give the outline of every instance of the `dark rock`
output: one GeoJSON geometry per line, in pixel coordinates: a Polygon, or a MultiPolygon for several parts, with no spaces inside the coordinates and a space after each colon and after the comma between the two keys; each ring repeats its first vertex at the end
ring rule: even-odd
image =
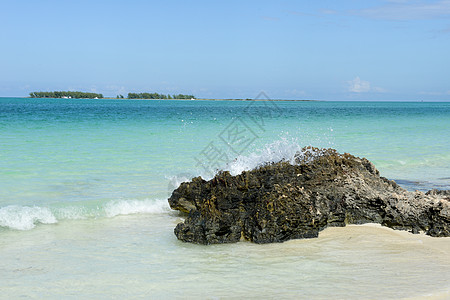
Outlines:
{"type": "Polygon", "coordinates": [[[450,236],[450,206],[449,199],[450,191],[409,192],[398,186],[395,182],[380,176],[378,171],[372,163],[364,158],[358,158],[346,153],[341,155],[332,149],[320,149],[308,147],[296,155],[294,165],[284,162],[269,164],[233,177],[229,172],[221,172],[208,182],[199,177],[195,178],[190,182],[183,183],[174,191],[169,199],[171,208],[188,214],[186,220],[175,227],[175,235],[182,241],[203,244],[225,243],[236,242],[242,239],[258,243],[282,242],[292,239],[317,237],[320,231],[329,226],[341,226],[374,222],[395,229],[407,230],[414,233],[422,231],[431,236],[450,236]]]}

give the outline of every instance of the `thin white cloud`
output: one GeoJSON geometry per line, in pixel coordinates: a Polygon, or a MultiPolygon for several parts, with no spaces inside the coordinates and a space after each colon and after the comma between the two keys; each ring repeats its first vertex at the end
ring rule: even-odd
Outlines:
{"type": "Polygon", "coordinates": [[[276,17],[264,16],[263,15],[262,19],[268,21],[279,21],[279,18],[276,17]]]}
{"type": "Polygon", "coordinates": [[[370,92],[383,93],[387,92],[387,90],[383,88],[379,87],[372,87],[370,82],[368,81],[363,80],[358,76],[352,80],[348,81],[348,91],[352,92],[353,93],[363,93],[370,92]]]}
{"type": "Polygon", "coordinates": [[[322,14],[331,15],[337,14],[338,12],[337,10],[327,9],[322,9],[321,12],[322,14]]]}
{"type": "Polygon", "coordinates": [[[361,80],[359,76],[358,76],[353,79],[354,80],[348,81],[349,85],[349,91],[351,92],[358,93],[369,92],[371,88],[370,87],[370,82],[362,80],[361,80]]]}
{"type": "Polygon", "coordinates": [[[354,14],[375,19],[396,20],[400,21],[405,20],[420,20],[427,19],[448,18],[450,15],[450,0],[430,1],[411,1],[391,0],[388,4],[371,8],[351,11],[354,14]]]}

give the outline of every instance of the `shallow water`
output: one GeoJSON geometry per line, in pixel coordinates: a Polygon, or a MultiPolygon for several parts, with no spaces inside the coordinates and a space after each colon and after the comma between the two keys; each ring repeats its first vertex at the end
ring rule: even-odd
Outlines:
{"type": "Polygon", "coordinates": [[[363,298],[448,297],[450,292],[449,238],[436,239],[373,227],[353,227],[326,229],[318,239],[293,241],[274,245],[255,245],[248,243],[228,245],[200,246],[180,243],[173,234],[173,229],[180,219],[167,205],[168,194],[184,179],[199,175],[210,177],[216,168],[228,168],[233,174],[255,167],[261,162],[288,159],[303,146],[331,147],[370,159],[385,177],[396,180],[407,189],[450,188],[450,103],[266,102],[69,100],[0,98],[0,258],[0,287],[3,297],[90,298],[150,297],[157,298],[276,298],[363,298]],[[237,140],[235,130],[244,132],[237,140]]]}
{"type": "Polygon", "coordinates": [[[259,245],[243,242],[237,244],[205,246],[185,244],[175,239],[172,231],[177,219],[166,215],[138,215],[91,221],[66,221],[54,226],[40,226],[32,231],[4,234],[1,244],[2,257],[7,257],[2,264],[2,295],[7,295],[49,298],[69,297],[78,298],[142,298],[240,298],[303,298],[388,299],[417,296],[449,296],[450,268],[450,238],[445,238],[436,242],[432,238],[370,226],[353,226],[327,229],[316,239],[290,241],[282,244],[259,245]]]}

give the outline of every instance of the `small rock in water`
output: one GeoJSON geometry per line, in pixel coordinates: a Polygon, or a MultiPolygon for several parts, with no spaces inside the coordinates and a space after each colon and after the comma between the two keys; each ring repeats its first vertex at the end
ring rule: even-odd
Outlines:
{"type": "Polygon", "coordinates": [[[228,172],[221,172],[208,182],[198,177],[189,182],[182,183],[172,194],[169,200],[170,207],[188,214],[185,221],[177,225],[174,231],[179,240],[201,244],[209,244],[237,242],[243,239],[258,243],[282,242],[292,239],[317,237],[320,231],[329,226],[344,226],[348,224],[379,223],[390,228],[405,230],[415,233],[422,231],[431,236],[450,236],[450,191],[409,192],[400,187],[393,181],[380,176],[379,172],[371,162],[364,158],[359,158],[347,153],[341,154],[332,149],[321,149],[306,147],[295,156],[295,165],[285,162],[270,164],[233,176],[228,172]]]}

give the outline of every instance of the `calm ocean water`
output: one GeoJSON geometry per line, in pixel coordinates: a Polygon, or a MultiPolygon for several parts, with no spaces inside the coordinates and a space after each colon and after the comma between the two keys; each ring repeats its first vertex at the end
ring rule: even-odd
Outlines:
{"type": "Polygon", "coordinates": [[[450,243],[448,238],[438,240],[374,227],[352,227],[325,231],[319,239],[295,241],[276,245],[254,245],[247,243],[203,247],[178,242],[172,232],[180,217],[168,208],[167,197],[177,184],[193,176],[211,177],[215,170],[224,168],[236,173],[255,167],[261,162],[288,159],[303,146],[329,147],[370,159],[385,177],[395,180],[409,190],[450,189],[450,103],[360,102],[303,102],[71,100],[0,98],[0,265],[0,290],[5,298],[26,296],[52,298],[68,297],[119,298],[124,296],[161,298],[190,297],[194,298],[281,297],[393,298],[422,296],[445,297],[450,294],[450,243]]]}

